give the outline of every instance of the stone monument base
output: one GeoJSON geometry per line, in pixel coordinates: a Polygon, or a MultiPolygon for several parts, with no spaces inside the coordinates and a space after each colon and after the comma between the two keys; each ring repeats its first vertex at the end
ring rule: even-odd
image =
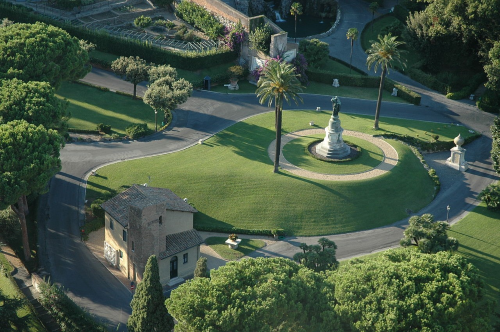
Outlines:
{"type": "Polygon", "coordinates": [[[316,153],[327,158],[332,159],[342,159],[347,156],[350,155],[351,151],[350,147],[346,144],[343,141],[342,144],[337,145],[339,146],[325,144],[321,143],[316,148],[316,153]]]}
{"type": "Polygon", "coordinates": [[[468,168],[468,163],[464,160],[466,150],[460,147],[461,146],[457,146],[451,149],[450,148],[451,155],[446,161],[445,163],[447,166],[460,171],[465,172],[468,168]]]}

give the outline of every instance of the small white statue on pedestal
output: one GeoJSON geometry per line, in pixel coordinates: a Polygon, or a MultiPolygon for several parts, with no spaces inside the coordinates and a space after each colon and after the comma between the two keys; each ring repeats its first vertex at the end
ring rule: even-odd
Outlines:
{"type": "Polygon", "coordinates": [[[397,88],[393,88],[393,93],[392,91],[391,96],[397,96],[398,90],[397,88]]]}
{"type": "Polygon", "coordinates": [[[333,79],[333,83],[332,86],[337,88],[338,87],[340,86],[339,83],[338,79],[333,79]]]}
{"type": "Polygon", "coordinates": [[[457,170],[464,172],[468,169],[468,164],[465,160],[465,153],[466,149],[462,148],[461,145],[463,145],[464,141],[460,134],[454,139],[454,143],[457,145],[451,149],[450,148],[451,154],[451,155],[447,160],[445,164],[450,167],[457,170]]]}

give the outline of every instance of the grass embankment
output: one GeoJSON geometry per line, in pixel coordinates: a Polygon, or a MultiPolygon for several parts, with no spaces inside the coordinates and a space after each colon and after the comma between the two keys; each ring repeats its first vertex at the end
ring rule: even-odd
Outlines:
{"type": "Polygon", "coordinates": [[[486,284],[487,297],[492,300],[497,301],[496,306],[496,313],[500,314],[500,217],[500,213],[491,211],[487,209],[483,202],[467,215],[467,216],[452,227],[448,234],[453,237],[457,238],[459,242],[459,248],[458,252],[468,258],[479,270],[486,284]]]}
{"type": "Polygon", "coordinates": [[[17,317],[21,318],[24,326],[13,326],[8,330],[16,331],[20,330],[34,332],[46,331],[46,330],[38,319],[36,315],[31,309],[25,297],[19,289],[17,285],[12,279],[8,277],[13,270],[12,266],[7,260],[1,252],[0,255],[0,266],[4,267],[6,273],[0,272],[0,296],[5,298],[8,303],[0,302],[0,313],[2,313],[3,319],[11,314],[2,310],[10,310],[11,300],[15,303],[14,307],[17,317]],[[6,308],[7,305],[10,308],[6,308]]]}
{"type": "Polygon", "coordinates": [[[311,143],[320,139],[324,139],[325,134],[319,134],[317,135],[304,136],[296,139],[285,145],[283,149],[283,154],[287,160],[296,166],[314,172],[326,174],[351,174],[365,172],[375,167],[381,163],[383,159],[383,154],[380,148],[369,142],[358,138],[344,135],[344,140],[354,144],[361,148],[360,154],[355,160],[332,162],[327,162],[319,160],[310,155],[308,151],[308,147],[311,143]]]}
{"type": "MultiPolygon", "coordinates": [[[[71,114],[68,124],[70,128],[74,128],[88,130],[96,130],[97,123],[103,123],[107,125],[111,125],[111,134],[125,135],[125,129],[131,124],[137,124],[146,123],[150,129],[155,129],[155,115],[153,109],[147,105],[141,100],[135,100],[128,96],[120,95],[109,91],[105,91],[92,87],[74,83],[64,82],[61,87],[57,92],[56,96],[60,98],[65,98],[70,102],[68,110],[71,114]]],[[[161,117],[159,114],[158,119],[158,126],[161,127],[161,117]]]]}
{"type": "MultiPolygon", "coordinates": [[[[91,178],[87,188],[88,199],[114,195],[135,183],[142,183],[151,176],[150,186],[169,188],[181,197],[188,197],[199,211],[195,217],[195,226],[227,228],[236,227],[247,229],[285,229],[288,234],[303,235],[316,235],[340,233],[373,228],[392,223],[407,216],[406,210],[418,211],[433,199],[434,185],[425,170],[407,146],[394,141],[390,141],[399,154],[400,162],[392,171],[377,178],[351,182],[334,182],[306,179],[284,172],[275,175],[266,150],[275,137],[273,113],[266,113],[236,124],[209,139],[205,143],[174,154],[119,163],[102,168],[99,172],[100,176],[91,178]]],[[[465,136],[468,132],[462,127],[443,128],[442,124],[382,118],[378,133],[393,132],[426,138],[424,131],[440,129],[441,137],[452,139],[461,131],[465,136]]],[[[312,120],[319,124],[328,122],[330,114],[326,112],[302,111],[286,111],[283,118],[284,133],[303,129],[312,120]]],[[[372,118],[341,114],[343,128],[373,134],[372,118]]]]}
{"type": "Polygon", "coordinates": [[[241,258],[247,255],[256,250],[265,246],[265,242],[261,240],[247,239],[242,239],[237,249],[230,249],[226,243],[227,237],[210,237],[205,240],[205,243],[224,259],[227,260],[236,260],[241,258]]]}

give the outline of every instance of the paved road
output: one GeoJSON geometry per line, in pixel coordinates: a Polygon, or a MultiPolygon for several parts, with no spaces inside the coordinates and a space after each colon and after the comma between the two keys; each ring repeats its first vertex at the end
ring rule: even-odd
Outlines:
{"type": "MultiPolygon", "coordinates": [[[[51,273],[52,280],[63,285],[77,303],[112,326],[125,323],[130,312],[130,293],[97,261],[80,241],[78,233],[83,217],[81,209],[84,201],[85,175],[97,166],[116,161],[176,151],[188,147],[244,118],[270,110],[259,105],[254,95],[236,95],[195,92],[193,96],[175,112],[173,122],[169,130],[138,141],[118,142],[70,143],[61,151],[62,169],[51,181],[49,194],[44,197],[47,203],[42,211],[46,218],[40,221],[40,255],[42,266],[51,273]]],[[[445,205],[452,205],[451,216],[456,217],[471,207],[478,192],[495,179],[489,158],[490,143],[489,126],[494,117],[480,111],[465,103],[450,101],[393,71],[391,77],[412,87],[423,95],[422,106],[383,102],[382,116],[450,123],[462,123],[486,135],[468,147],[467,159],[471,164],[471,170],[466,173],[451,172],[441,164],[448,153],[435,154],[427,156],[429,163],[437,169],[443,183],[443,188],[433,203],[420,212],[432,212],[439,219],[445,219],[445,205]]],[[[395,225],[369,231],[333,236],[339,247],[338,258],[354,256],[395,245],[401,236],[404,220],[395,225]]],[[[107,72],[95,69],[83,80],[92,83],[131,93],[132,86],[107,72]]],[[[297,250],[294,246],[301,242],[315,242],[316,238],[291,238],[267,247],[256,255],[272,255],[290,257],[297,250]]],[[[375,101],[342,98],[344,113],[374,115],[375,101]]],[[[304,94],[304,105],[290,107],[304,109],[331,108],[330,97],[304,94]]],[[[365,3],[361,1],[342,1],[342,5],[352,4],[351,13],[345,12],[346,24],[363,18],[352,14],[357,12],[355,7],[365,3]]],[[[360,54],[353,59],[353,64],[361,68],[365,61],[360,54]]],[[[340,31],[329,38],[345,42],[340,31]]],[[[144,86],[138,86],[139,95],[144,92],[144,86]]],[[[332,54],[339,57],[332,48],[332,54]]]]}

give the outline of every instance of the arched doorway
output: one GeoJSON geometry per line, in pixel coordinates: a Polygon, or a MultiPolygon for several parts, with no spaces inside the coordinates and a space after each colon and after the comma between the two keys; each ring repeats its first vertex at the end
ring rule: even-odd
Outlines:
{"type": "Polygon", "coordinates": [[[175,256],[171,259],[170,264],[170,279],[175,278],[178,276],[178,260],[177,256],[175,256]]]}

